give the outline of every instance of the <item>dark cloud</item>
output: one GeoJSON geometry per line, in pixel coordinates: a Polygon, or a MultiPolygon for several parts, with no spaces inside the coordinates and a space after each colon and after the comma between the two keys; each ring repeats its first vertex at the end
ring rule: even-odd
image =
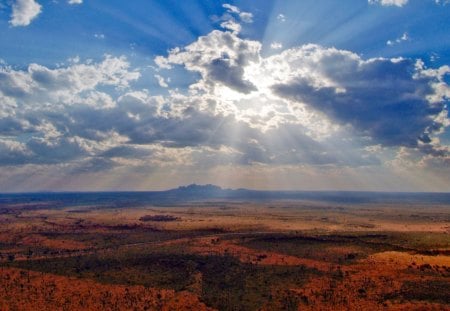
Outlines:
{"type": "Polygon", "coordinates": [[[36,155],[32,158],[35,163],[58,163],[68,161],[89,155],[89,154],[85,147],[78,140],[71,138],[62,137],[60,138],[49,139],[43,138],[33,138],[27,142],[26,147],[36,155]]]}
{"type": "Polygon", "coordinates": [[[435,93],[430,83],[435,80],[431,77],[418,77],[415,62],[408,59],[396,60],[378,59],[363,61],[348,54],[343,54],[337,50],[325,54],[323,50],[318,48],[315,53],[315,57],[321,57],[317,71],[326,79],[333,81],[337,86],[320,86],[314,80],[303,77],[296,77],[284,83],[280,83],[273,86],[273,90],[280,96],[304,103],[309,107],[344,125],[349,124],[361,135],[372,138],[374,144],[381,144],[385,146],[404,146],[412,148],[418,147],[418,142],[427,143],[432,142],[429,135],[443,128],[443,124],[435,119],[442,112],[445,106],[443,102],[431,104],[427,98],[435,93]]]}
{"type": "Polygon", "coordinates": [[[219,82],[235,90],[246,94],[251,92],[257,90],[256,86],[249,81],[243,79],[244,70],[242,66],[238,65],[231,65],[229,59],[225,58],[215,59],[214,58],[208,68],[208,77],[214,81],[219,82]]]}
{"type": "Polygon", "coordinates": [[[153,154],[152,150],[151,150],[144,148],[140,148],[139,146],[121,145],[119,146],[113,147],[100,154],[101,157],[110,158],[120,157],[121,158],[143,158],[151,156],[153,154]]]}
{"type": "Polygon", "coordinates": [[[0,140],[0,166],[5,166],[20,165],[28,163],[32,159],[32,155],[26,149],[22,144],[9,140],[0,140]]]}
{"type": "Polygon", "coordinates": [[[26,81],[21,80],[25,77],[18,73],[13,74],[9,71],[1,70],[0,68],[0,91],[6,96],[17,98],[21,98],[27,95],[28,91],[27,83],[30,81],[26,81]]]}
{"type": "Polygon", "coordinates": [[[25,133],[30,132],[24,124],[23,120],[18,119],[17,117],[11,116],[6,116],[8,117],[0,118],[0,135],[10,136],[11,135],[21,135],[25,133]]]}
{"type": "Polygon", "coordinates": [[[117,163],[112,160],[108,158],[99,157],[96,157],[92,158],[87,158],[83,161],[81,163],[77,163],[75,166],[70,169],[70,174],[75,174],[92,173],[103,172],[114,169],[116,166],[117,168],[117,163]]]}

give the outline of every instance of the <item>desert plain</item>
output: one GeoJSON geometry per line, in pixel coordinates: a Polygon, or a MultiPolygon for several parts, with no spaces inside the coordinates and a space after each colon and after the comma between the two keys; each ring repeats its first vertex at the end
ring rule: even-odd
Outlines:
{"type": "Polygon", "coordinates": [[[433,203],[326,202],[302,200],[272,200],[250,201],[217,199],[166,204],[128,204],[122,207],[115,204],[70,204],[52,201],[3,201],[0,206],[0,310],[450,310],[450,205],[433,203]]]}

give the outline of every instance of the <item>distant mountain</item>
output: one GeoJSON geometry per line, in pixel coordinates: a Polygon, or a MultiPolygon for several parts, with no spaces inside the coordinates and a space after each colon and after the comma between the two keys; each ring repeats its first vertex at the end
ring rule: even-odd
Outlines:
{"type": "Polygon", "coordinates": [[[225,191],[220,187],[215,185],[209,184],[203,185],[191,184],[186,186],[181,186],[175,189],[168,190],[167,192],[192,193],[219,193],[225,191]]]}
{"type": "Polygon", "coordinates": [[[199,199],[220,198],[224,198],[230,196],[235,191],[228,189],[223,189],[220,187],[215,185],[209,184],[203,185],[191,184],[186,186],[181,186],[177,188],[162,192],[162,194],[174,199],[199,199]]]}

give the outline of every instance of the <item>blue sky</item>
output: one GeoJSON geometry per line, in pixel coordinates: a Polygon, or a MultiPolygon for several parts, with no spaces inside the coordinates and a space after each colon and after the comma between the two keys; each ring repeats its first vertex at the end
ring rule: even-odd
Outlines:
{"type": "Polygon", "coordinates": [[[133,190],[162,189],[193,182],[218,184],[222,186],[267,189],[445,191],[450,190],[450,123],[448,110],[450,63],[450,4],[447,0],[247,1],[120,1],[68,0],[50,1],[28,0],[4,0],[0,5],[0,191],[81,190],[133,190]]]}

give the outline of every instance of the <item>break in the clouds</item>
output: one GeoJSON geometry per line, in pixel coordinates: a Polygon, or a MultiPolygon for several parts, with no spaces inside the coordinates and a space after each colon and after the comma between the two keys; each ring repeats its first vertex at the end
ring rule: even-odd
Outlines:
{"type": "MultiPolygon", "coordinates": [[[[246,35],[259,20],[258,11],[252,13],[230,4],[224,4],[203,20],[210,22],[213,15],[222,17],[211,22],[215,28],[151,55],[147,49],[128,51],[85,57],[80,50],[67,60],[54,65],[33,61],[19,65],[9,63],[7,56],[0,66],[0,172],[0,184],[8,190],[58,186],[62,189],[77,189],[84,184],[102,189],[121,188],[114,180],[125,182],[124,188],[142,189],[163,178],[160,186],[189,182],[216,182],[226,177],[225,186],[263,186],[262,181],[270,175],[270,188],[299,188],[313,181],[316,188],[333,188],[329,181],[336,181],[335,189],[387,189],[385,185],[395,189],[443,190],[449,183],[449,114],[448,109],[450,68],[445,62],[429,64],[419,57],[395,55],[397,43],[389,47],[391,55],[368,55],[346,48],[316,43],[284,43],[246,35]],[[24,177],[34,171],[31,181],[24,177]],[[145,58],[137,58],[136,53],[142,53],[145,58]],[[377,175],[378,180],[365,180],[377,175]],[[435,180],[429,186],[425,180],[435,180]],[[403,182],[394,186],[393,180],[403,182]]],[[[274,11],[273,20],[278,27],[291,22],[295,17],[274,11]]],[[[101,33],[111,41],[117,37],[106,29],[96,29],[94,33],[101,33]]],[[[388,32],[385,37],[378,38],[380,47],[386,48],[385,42],[396,35],[388,32]]],[[[104,44],[106,40],[95,40],[96,44],[104,44]]]]}
{"type": "Polygon", "coordinates": [[[40,4],[33,0],[15,0],[12,6],[12,11],[11,15],[10,24],[15,27],[20,26],[28,26],[31,22],[34,19],[41,13],[42,7],[40,4]]]}

